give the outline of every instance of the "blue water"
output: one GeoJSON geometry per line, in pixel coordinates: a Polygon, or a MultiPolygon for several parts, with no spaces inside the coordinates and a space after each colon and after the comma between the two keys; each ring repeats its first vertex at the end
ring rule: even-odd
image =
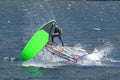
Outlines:
{"type": "MultiPolygon", "coordinates": [[[[48,0],[44,1],[34,0],[36,1],[30,0],[20,0],[22,1],[14,0],[13,1],[7,0],[1,0],[0,3],[0,80],[119,80],[120,78],[120,54],[119,56],[120,50],[120,2],[116,1],[50,1],[48,0]],[[82,47],[83,48],[89,53],[93,55],[88,56],[89,59],[78,64],[73,64],[64,66],[50,67],[45,67],[38,65],[37,67],[35,66],[30,67],[30,66],[27,67],[22,65],[23,63],[20,59],[21,52],[24,47],[26,43],[37,30],[40,29],[41,25],[52,19],[54,19],[57,21],[57,25],[62,28],[64,33],[63,35],[64,43],[72,47],[77,46],[76,48],[82,47]],[[96,49],[97,50],[97,54],[93,54],[96,49]]],[[[35,64],[40,64],[39,62],[35,64]]]]}

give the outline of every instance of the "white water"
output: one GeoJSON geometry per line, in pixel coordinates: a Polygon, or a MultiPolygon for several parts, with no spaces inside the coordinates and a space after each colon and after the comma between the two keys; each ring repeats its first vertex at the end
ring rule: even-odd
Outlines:
{"type": "MultiPolygon", "coordinates": [[[[45,49],[33,59],[30,61],[25,62],[21,65],[26,66],[34,66],[48,68],[53,68],[57,66],[71,65],[75,65],[88,66],[105,66],[106,64],[105,65],[104,60],[109,60],[107,59],[111,60],[112,59],[107,58],[107,54],[108,56],[111,52],[113,48],[114,47],[110,44],[108,44],[110,45],[106,44],[99,49],[95,48],[93,52],[83,57],[75,64],[76,63],[65,62],[66,60],[61,58],[57,56],[52,54],[45,49]]],[[[82,47],[80,46],[75,46],[71,48],[74,49],[78,51],[82,49],[82,47]]],[[[110,62],[115,61],[117,60],[113,60],[110,62]]]]}

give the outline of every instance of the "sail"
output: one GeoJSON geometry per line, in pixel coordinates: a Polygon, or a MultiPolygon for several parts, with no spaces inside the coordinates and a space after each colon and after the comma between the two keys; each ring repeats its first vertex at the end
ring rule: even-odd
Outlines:
{"type": "Polygon", "coordinates": [[[54,20],[52,20],[50,21],[44,25],[43,26],[41,29],[44,29],[49,35],[49,41],[48,42],[52,41],[51,40],[52,33],[54,33],[55,29],[55,25],[53,25],[53,22],[55,24],[57,22],[54,20]]]}
{"type": "Polygon", "coordinates": [[[22,61],[26,61],[31,59],[35,57],[45,46],[49,41],[52,33],[53,32],[55,28],[54,27],[56,26],[51,25],[57,21],[54,20],[52,20],[42,26],[42,28],[36,32],[28,42],[24,48],[22,52],[21,57],[22,61]]]}

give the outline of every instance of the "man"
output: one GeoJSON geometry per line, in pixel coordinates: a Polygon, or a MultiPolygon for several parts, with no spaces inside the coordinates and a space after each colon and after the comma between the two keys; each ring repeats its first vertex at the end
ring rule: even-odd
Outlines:
{"type": "Polygon", "coordinates": [[[61,29],[54,25],[56,24],[54,23],[53,22],[53,26],[55,26],[55,28],[54,33],[53,31],[51,38],[52,36],[52,42],[55,43],[54,38],[57,37],[59,38],[61,42],[63,47],[64,47],[64,45],[63,41],[61,37],[63,32],[62,33],[62,29],[61,29]]]}

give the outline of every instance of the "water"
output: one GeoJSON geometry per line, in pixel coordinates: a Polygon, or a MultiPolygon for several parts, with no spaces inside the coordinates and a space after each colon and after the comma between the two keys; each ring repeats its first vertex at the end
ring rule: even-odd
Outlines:
{"type": "Polygon", "coordinates": [[[48,1],[50,0],[42,1],[37,0],[33,1],[31,0],[21,1],[15,0],[11,1],[7,0],[1,0],[0,3],[0,54],[0,80],[119,80],[120,72],[120,34],[119,36],[120,30],[119,24],[120,22],[119,18],[120,16],[120,2],[114,1],[59,1],[48,1]],[[83,47],[90,55],[87,56],[76,64],[66,64],[68,65],[61,63],[49,63],[43,64],[39,62],[39,57],[36,59],[24,65],[24,64],[20,59],[21,52],[26,43],[36,31],[36,30],[40,29],[40,26],[46,22],[51,19],[55,19],[57,21],[57,25],[63,28],[64,35],[63,33],[63,35],[64,43],[78,50],[83,47]]]}

